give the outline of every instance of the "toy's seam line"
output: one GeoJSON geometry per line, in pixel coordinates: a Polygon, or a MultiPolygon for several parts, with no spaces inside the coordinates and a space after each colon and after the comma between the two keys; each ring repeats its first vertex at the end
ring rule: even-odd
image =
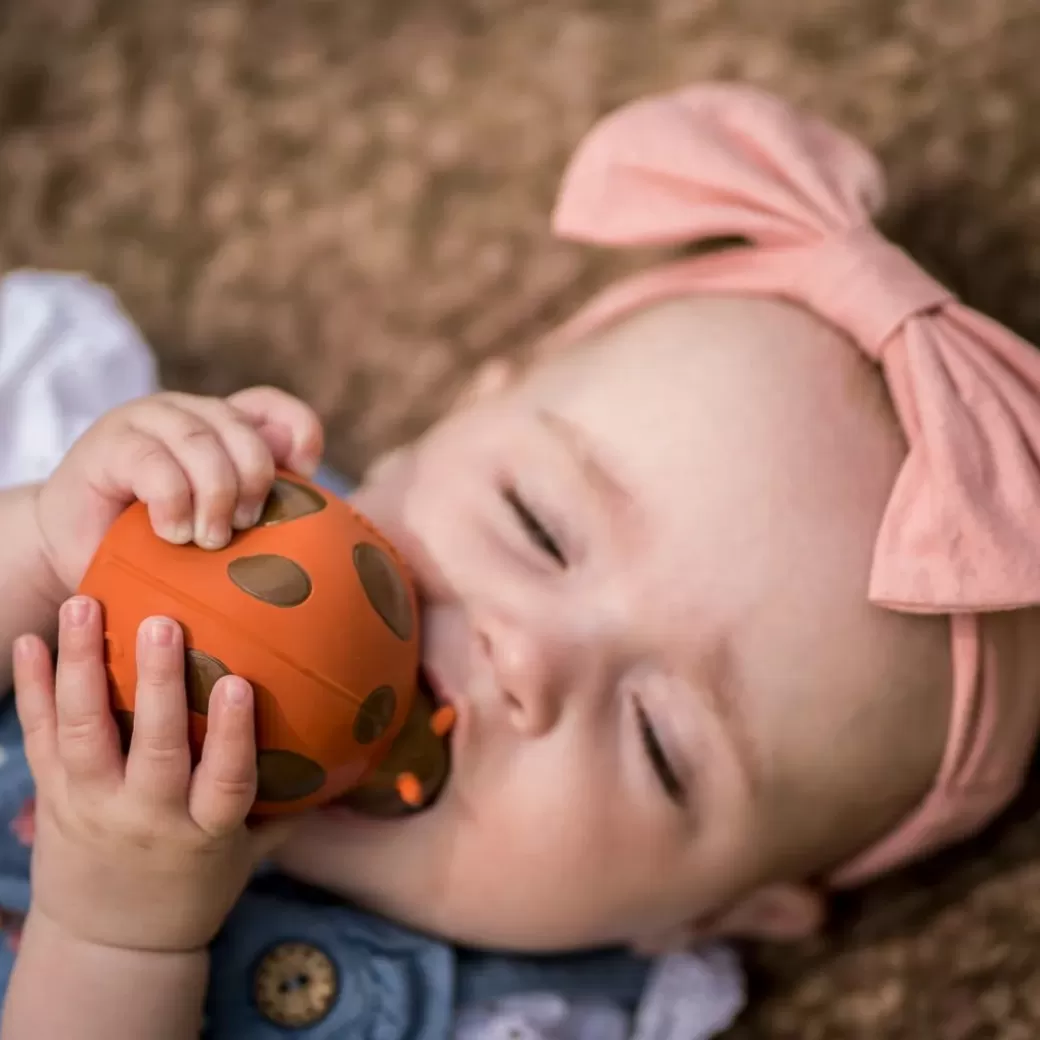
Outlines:
{"type": "MultiPolygon", "coordinates": [[[[117,557],[109,557],[108,563],[141,580],[153,588],[176,599],[188,600],[189,604],[206,616],[214,623],[230,626],[239,636],[252,645],[257,645],[258,641],[255,636],[226,615],[217,612],[181,587],[176,588],[151,574],[117,557]]],[[[263,650],[284,664],[299,671],[322,686],[329,693],[337,696],[346,693],[357,708],[364,701],[350,690],[345,690],[315,671],[281,652],[268,643],[261,643],[263,650]]]]}

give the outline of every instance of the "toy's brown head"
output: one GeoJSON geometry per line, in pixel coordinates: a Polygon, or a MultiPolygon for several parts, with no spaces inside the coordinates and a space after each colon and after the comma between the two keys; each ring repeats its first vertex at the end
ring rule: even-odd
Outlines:
{"type": "Polygon", "coordinates": [[[393,547],[349,505],[299,477],[279,474],[259,523],[217,552],[166,543],[153,534],[145,507],[136,503],[113,525],[78,590],[97,599],[104,609],[107,659],[115,715],[126,742],[132,731],[136,681],[135,634],[142,620],[157,613],[177,619],[185,632],[187,688],[192,749],[197,756],[205,736],[209,695],[220,677],[231,672],[250,680],[255,690],[259,784],[255,814],[274,815],[319,805],[356,789],[357,809],[380,814],[408,811],[433,798],[447,774],[448,760],[444,734],[452,722],[448,708],[438,712],[420,685],[417,599],[406,569],[393,547]]]}

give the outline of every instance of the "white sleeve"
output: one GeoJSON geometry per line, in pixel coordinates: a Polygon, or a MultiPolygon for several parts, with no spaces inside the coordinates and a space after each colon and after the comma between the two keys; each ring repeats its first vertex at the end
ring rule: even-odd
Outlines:
{"type": "Polygon", "coordinates": [[[628,1040],[630,1028],[628,1017],[619,1009],[605,1002],[571,1005],[556,994],[534,993],[509,997],[484,1006],[464,1009],[457,1017],[453,1040],[628,1040]]]}
{"type": "Polygon", "coordinates": [[[80,275],[19,270],[0,279],[0,488],[42,480],[49,475],[74,441],[105,412],[134,398],[155,392],[158,388],[158,371],[155,357],[138,330],[109,291],[80,275]]]}
{"type": "Polygon", "coordinates": [[[745,976],[737,954],[729,946],[711,945],[699,949],[660,957],[653,966],[633,1023],[620,1009],[604,1001],[571,1004],[556,993],[534,993],[514,996],[478,1007],[465,1008],[458,1017],[453,1040],[711,1040],[731,1027],[745,1005],[745,976]]]}

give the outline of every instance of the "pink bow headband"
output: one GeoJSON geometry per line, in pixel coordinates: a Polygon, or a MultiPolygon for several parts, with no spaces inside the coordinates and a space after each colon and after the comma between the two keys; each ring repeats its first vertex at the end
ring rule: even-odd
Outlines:
{"type": "Polygon", "coordinates": [[[857,142],[825,123],[800,115],[779,100],[749,88],[708,84],[636,102],[605,118],[581,143],[565,175],[553,221],[561,237],[610,246],[664,245],[738,236],[749,245],[702,255],[637,275],[594,300],[562,333],[574,337],[654,301],[690,293],[745,293],[782,297],[805,306],[847,333],[881,367],[909,446],[878,532],[868,591],[870,602],[900,612],[952,615],[953,711],[947,746],[935,785],[918,809],[891,834],[834,875],[834,885],[853,884],[973,833],[995,815],[1020,789],[1033,749],[1040,711],[1040,689],[1024,676],[1038,674],[1040,647],[1019,647],[1014,661],[987,636],[984,613],[1040,605],[1040,352],[1005,328],[962,304],[873,227],[871,216],[884,201],[883,175],[875,159],[857,142]]]}

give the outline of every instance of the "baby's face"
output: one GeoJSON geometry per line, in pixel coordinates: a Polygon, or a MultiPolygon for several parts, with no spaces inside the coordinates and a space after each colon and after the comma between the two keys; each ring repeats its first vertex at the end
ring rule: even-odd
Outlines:
{"type": "Polygon", "coordinates": [[[855,850],[906,812],[927,786],[939,757],[945,726],[946,642],[943,622],[911,621],[870,609],[864,598],[873,540],[904,447],[876,376],[846,343],[810,317],[777,303],[706,299],[654,308],[579,346],[544,357],[521,377],[457,410],[372,475],[355,499],[404,553],[414,570],[424,607],[424,663],[435,689],[458,710],[451,779],[435,807],[402,821],[374,821],[331,808],[305,820],[280,856],[285,869],[420,928],[483,946],[547,949],[647,938],[704,921],[767,883],[801,877],[855,850]],[[914,695],[903,697],[910,675],[925,675],[914,695]]]}

